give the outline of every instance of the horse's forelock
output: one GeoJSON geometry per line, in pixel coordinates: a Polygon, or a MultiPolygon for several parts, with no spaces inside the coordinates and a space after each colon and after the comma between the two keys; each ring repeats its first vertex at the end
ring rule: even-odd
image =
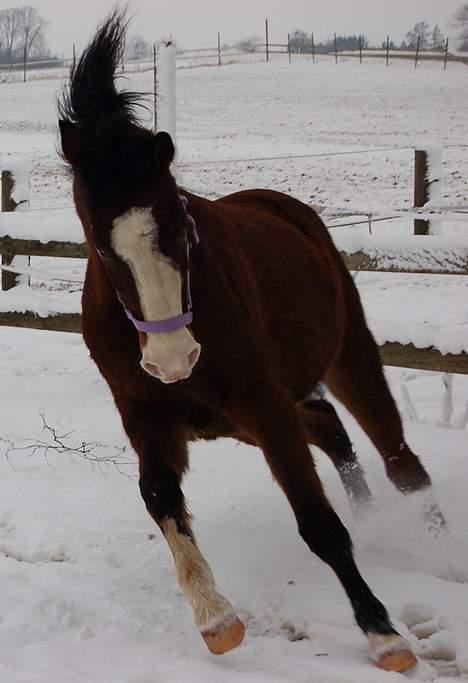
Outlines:
{"type": "Polygon", "coordinates": [[[116,74],[122,59],[128,22],[123,11],[115,10],[98,30],[94,38],[84,51],[77,64],[71,67],[69,86],[60,99],[58,107],[61,118],[76,124],[85,132],[91,132],[99,118],[117,113],[124,115],[129,122],[136,123],[135,109],[142,97],[136,93],[126,91],[118,92],[115,85],[116,74]]]}
{"type": "Polygon", "coordinates": [[[126,91],[118,91],[115,84],[116,76],[123,54],[127,25],[124,11],[116,10],[105,21],[70,73],[70,81],[58,104],[60,118],[69,123],[74,124],[79,132],[80,149],[72,170],[82,179],[90,197],[107,199],[113,194],[121,193],[142,179],[151,170],[151,151],[153,134],[137,125],[136,107],[141,105],[142,96],[137,93],[126,91]]]}

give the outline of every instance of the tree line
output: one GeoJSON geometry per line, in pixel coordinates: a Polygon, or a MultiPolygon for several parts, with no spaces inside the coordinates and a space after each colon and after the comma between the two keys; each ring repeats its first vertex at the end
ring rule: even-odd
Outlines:
{"type": "MultiPolygon", "coordinates": [[[[415,24],[414,28],[407,32],[400,44],[396,44],[393,40],[389,42],[389,49],[416,49],[419,41],[419,48],[428,50],[441,51],[445,48],[446,38],[437,24],[432,29],[427,22],[423,21],[415,24]]],[[[387,42],[385,41],[380,45],[376,46],[372,46],[368,38],[364,35],[350,34],[352,35],[338,35],[323,42],[316,43],[315,48],[319,51],[329,52],[335,49],[335,41],[337,49],[341,51],[375,48],[387,48],[387,42]]],[[[299,29],[293,32],[290,36],[290,43],[291,51],[297,53],[306,53],[311,51],[311,34],[299,29]]]]}
{"type": "MultiPolygon", "coordinates": [[[[399,44],[392,41],[388,42],[390,49],[416,49],[418,42],[420,49],[439,51],[445,50],[446,38],[438,24],[432,27],[425,21],[416,23],[412,29],[407,32],[399,44]]],[[[364,35],[349,34],[351,35],[337,35],[324,41],[317,42],[313,45],[317,51],[329,52],[335,50],[335,40],[337,49],[341,51],[373,48],[387,48],[386,40],[380,45],[372,46],[368,38],[364,35]]],[[[468,2],[464,3],[455,13],[451,24],[457,32],[458,49],[468,51],[468,2]]],[[[290,34],[290,48],[293,53],[310,53],[312,46],[312,34],[300,29],[297,29],[290,34]]],[[[252,52],[256,50],[258,45],[263,44],[264,40],[258,37],[251,37],[240,41],[236,46],[246,52],[252,52]]]]}

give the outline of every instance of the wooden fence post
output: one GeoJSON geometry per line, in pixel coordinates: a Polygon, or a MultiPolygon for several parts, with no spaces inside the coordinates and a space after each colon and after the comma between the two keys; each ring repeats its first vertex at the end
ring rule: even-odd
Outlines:
{"type": "Polygon", "coordinates": [[[448,39],[447,37],[445,46],[444,63],[444,72],[447,68],[448,54],[449,41],[449,37],[448,39]]]}
{"type": "Polygon", "coordinates": [[[269,60],[269,35],[268,24],[268,20],[266,17],[265,22],[265,42],[266,58],[266,62],[270,61],[269,60]]]}
{"type": "MultiPolygon", "coordinates": [[[[428,166],[428,156],[426,151],[415,149],[415,162],[414,167],[415,171],[414,180],[414,204],[415,208],[424,206],[429,199],[428,166]]],[[[425,235],[429,234],[429,229],[430,225],[429,221],[418,219],[414,219],[414,235],[425,235]]]]}
{"type": "Polygon", "coordinates": [[[421,37],[422,36],[418,35],[416,50],[415,61],[415,68],[417,68],[418,64],[420,48],[421,41],[421,37]]]}
{"type": "Polygon", "coordinates": [[[290,35],[288,32],[288,41],[287,45],[288,51],[289,64],[291,64],[291,44],[290,35]]]}
{"type": "MultiPolygon", "coordinates": [[[[14,185],[14,179],[11,171],[2,171],[1,176],[1,212],[10,212],[14,211],[17,205],[12,196],[14,185]]],[[[11,289],[20,283],[16,274],[2,269],[1,276],[1,290],[4,291],[11,289]]],[[[15,255],[2,255],[1,260],[2,265],[10,266],[15,255]]]]}
{"type": "Polygon", "coordinates": [[[359,49],[360,63],[362,66],[362,53],[363,45],[362,36],[360,33],[359,38],[359,49]]]}
{"type": "MultiPolygon", "coordinates": [[[[442,146],[434,144],[422,146],[415,150],[415,175],[414,204],[415,208],[419,207],[423,207],[429,202],[439,206],[442,199],[442,184],[443,168],[442,163],[443,151],[442,146]]],[[[435,217],[430,220],[415,219],[414,226],[414,235],[439,234],[440,230],[441,218],[435,217]]]]}
{"type": "Polygon", "coordinates": [[[312,50],[313,64],[315,64],[315,47],[314,34],[312,31],[311,38],[311,46],[312,50]]]}
{"type": "Polygon", "coordinates": [[[337,36],[335,32],[334,37],[334,42],[335,58],[335,62],[336,64],[338,63],[338,59],[337,42],[337,36]]]}
{"type": "Polygon", "coordinates": [[[218,32],[217,39],[218,60],[218,66],[221,66],[221,43],[220,32],[218,32]]]}
{"type": "Polygon", "coordinates": [[[387,35],[386,52],[386,65],[388,68],[389,64],[389,60],[390,42],[390,37],[391,36],[387,35]]]}

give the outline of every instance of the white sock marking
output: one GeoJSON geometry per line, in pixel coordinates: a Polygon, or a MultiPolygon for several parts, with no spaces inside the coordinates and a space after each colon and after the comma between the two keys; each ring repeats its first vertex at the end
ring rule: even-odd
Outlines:
{"type": "Polygon", "coordinates": [[[168,543],[174,559],[178,582],[192,606],[196,625],[202,632],[210,630],[226,622],[237,619],[231,604],[216,590],[213,574],[208,564],[195,544],[186,536],[178,532],[176,522],[171,518],[162,523],[163,533],[168,543]]]}

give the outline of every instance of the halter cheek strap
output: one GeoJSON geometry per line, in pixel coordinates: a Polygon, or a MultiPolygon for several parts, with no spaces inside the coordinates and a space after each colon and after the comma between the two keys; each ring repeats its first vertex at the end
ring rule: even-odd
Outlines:
{"type": "MultiPolygon", "coordinates": [[[[192,309],[192,300],[190,282],[190,257],[191,247],[199,244],[199,237],[194,218],[187,211],[188,201],[187,197],[183,195],[178,195],[184,209],[190,228],[190,234],[186,242],[186,270],[185,277],[186,295],[187,311],[179,315],[160,321],[146,321],[137,319],[126,307],[118,291],[117,294],[118,298],[121,303],[128,318],[133,324],[138,331],[145,333],[163,333],[172,332],[191,324],[193,320],[192,309]]],[[[98,250],[99,255],[102,257],[98,250]]]]}

